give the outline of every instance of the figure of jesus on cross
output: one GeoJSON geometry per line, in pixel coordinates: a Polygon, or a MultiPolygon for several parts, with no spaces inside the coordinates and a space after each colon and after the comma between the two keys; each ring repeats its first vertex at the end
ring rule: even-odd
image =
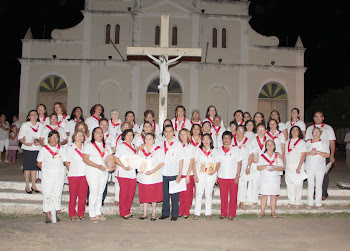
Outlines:
{"type": "Polygon", "coordinates": [[[169,48],[169,15],[161,15],[161,28],[160,47],[127,47],[127,55],[146,55],[159,65],[160,71],[160,84],[158,85],[159,91],[159,125],[162,127],[164,121],[167,117],[167,103],[168,87],[170,80],[170,75],[168,67],[173,64],[174,64],[182,57],[186,54],[186,56],[197,57],[201,57],[201,48],[169,48]],[[176,58],[169,60],[168,59],[169,56],[177,56],[176,58]],[[153,56],[158,54],[159,59],[153,56]]]}

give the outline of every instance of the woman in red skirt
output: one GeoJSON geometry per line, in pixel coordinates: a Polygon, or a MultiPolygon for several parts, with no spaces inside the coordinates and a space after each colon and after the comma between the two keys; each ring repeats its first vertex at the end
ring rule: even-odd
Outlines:
{"type": "Polygon", "coordinates": [[[165,157],[163,151],[161,151],[160,147],[155,145],[155,135],[151,133],[147,133],[145,136],[145,145],[138,153],[141,159],[145,160],[147,161],[142,161],[141,166],[137,175],[137,180],[139,183],[139,200],[143,205],[144,210],[143,215],[138,219],[143,220],[147,218],[147,211],[148,203],[152,203],[152,216],[151,221],[156,221],[156,203],[163,201],[163,186],[162,182],[163,178],[162,173],[162,168],[164,165],[164,161],[165,157]]]}

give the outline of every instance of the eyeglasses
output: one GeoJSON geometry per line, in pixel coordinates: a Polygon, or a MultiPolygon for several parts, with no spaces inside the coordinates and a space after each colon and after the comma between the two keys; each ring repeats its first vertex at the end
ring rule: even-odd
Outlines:
{"type": "Polygon", "coordinates": [[[261,131],[266,129],[264,128],[258,128],[257,130],[261,131]]]}
{"type": "Polygon", "coordinates": [[[198,117],[200,114],[195,114],[191,115],[194,116],[198,117]]]}
{"type": "Polygon", "coordinates": [[[202,139],[202,141],[211,141],[211,139],[209,138],[206,138],[202,139]]]}

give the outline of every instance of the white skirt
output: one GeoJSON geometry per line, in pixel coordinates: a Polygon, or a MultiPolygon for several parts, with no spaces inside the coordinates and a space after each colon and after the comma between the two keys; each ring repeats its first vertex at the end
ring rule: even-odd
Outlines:
{"type": "Polygon", "coordinates": [[[266,195],[279,195],[280,193],[280,185],[281,179],[279,175],[268,175],[263,172],[260,173],[259,188],[259,194],[266,195]]]}

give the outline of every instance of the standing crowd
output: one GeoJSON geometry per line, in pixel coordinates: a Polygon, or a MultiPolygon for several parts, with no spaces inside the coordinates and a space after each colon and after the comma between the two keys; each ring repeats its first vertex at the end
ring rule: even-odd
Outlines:
{"type": "MultiPolygon", "coordinates": [[[[221,201],[221,219],[233,220],[238,206],[244,210],[248,207],[256,207],[261,194],[261,211],[258,217],[265,217],[265,209],[269,198],[271,206],[271,217],[276,218],[276,202],[280,193],[281,175],[285,178],[289,203],[287,207],[300,208],[303,182],[306,178],[308,182],[308,195],[307,208],[312,209],[314,202],[319,210],[323,210],[322,201],[327,198],[328,174],[329,166],[335,162],[335,135],[331,126],[323,123],[324,117],[322,112],[314,112],[314,124],[308,127],[299,119],[299,111],[296,107],[291,110],[291,119],[285,123],[281,122],[279,112],[273,109],[268,119],[259,111],[252,117],[250,113],[237,110],[233,115],[233,119],[226,128],[214,106],[209,106],[202,121],[199,110],[193,110],[188,117],[184,106],[176,106],[174,120],[165,119],[162,127],[155,122],[155,113],[151,110],[144,111],[144,123],[140,126],[135,123],[135,114],[131,111],[127,111],[122,121],[118,110],[112,110],[109,119],[105,118],[104,109],[100,103],[91,108],[89,117],[84,120],[83,110],[76,106],[69,117],[62,103],[56,102],[52,114],[48,115],[46,106],[41,104],[34,110],[29,111],[26,122],[21,125],[18,135],[23,151],[23,167],[27,193],[39,192],[35,185],[38,172],[42,182],[43,210],[46,214],[46,222],[50,223],[52,219],[61,209],[61,197],[66,175],[68,180],[70,193],[69,212],[72,221],[83,220],[87,198],[91,223],[96,223],[107,218],[102,214],[102,205],[107,192],[107,181],[113,181],[115,186],[115,206],[119,206],[120,216],[127,220],[133,219],[131,208],[138,182],[139,200],[143,207],[143,215],[138,219],[143,220],[147,218],[148,203],[152,206],[151,222],[156,220],[156,202],[162,202],[162,213],[159,219],[163,220],[169,218],[174,222],[180,217],[189,218],[193,199],[195,196],[194,220],[198,220],[201,213],[202,200],[205,196],[205,216],[208,221],[212,218],[212,195],[215,184],[219,185],[221,201]],[[180,186],[180,182],[185,182],[186,190],[179,192],[171,192],[175,183],[180,186]],[[32,186],[28,185],[31,178],[32,186]]],[[[1,130],[9,128],[2,122],[1,130]]]]}

